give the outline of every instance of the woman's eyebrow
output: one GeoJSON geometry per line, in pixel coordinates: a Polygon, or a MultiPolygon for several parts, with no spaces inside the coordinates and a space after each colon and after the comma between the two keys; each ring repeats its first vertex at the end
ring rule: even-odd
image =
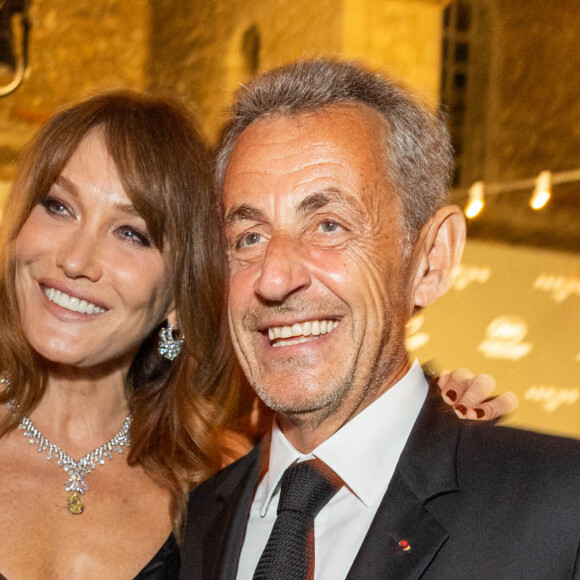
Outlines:
{"type": "Polygon", "coordinates": [[[114,203],[114,208],[128,215],[138,217],[142,217],[140,213],[137,210],[132,203],[119,202],[114,203]]]}
{"type": "MultiPolygon", "coordinates": [[[[69,193],[74,196],[79,197],[80,193],[78,188],[74,182],[68,178],[60,174],[54,181],[54,185],[60,187],[69,193]]],[[[114,202],[113,207],[117,210],[125,214],[141,218],[142,216],[137,210],[132,203],[122,202],[114,202]]]]}
{"type": "Polygon", "coordinates": [[[69,179],[61,174],[56,177],[54,181],[54,185],[56,185],[67,191],[69,193],[78,197],[79,191],[77,187],[74,182],[69,179]]]}

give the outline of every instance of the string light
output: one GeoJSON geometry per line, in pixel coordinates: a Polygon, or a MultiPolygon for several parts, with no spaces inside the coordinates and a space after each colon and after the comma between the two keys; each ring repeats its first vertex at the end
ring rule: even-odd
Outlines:
{"type": "Polygon", "coordinates": [[[471,219],[475,217],[480,213],[484,206],[484,184],[481,180],[473,184],[469,189],[468,194],[468,203],[465,209],[465,214],[467,218],[471,219]]]}
{"type": "Polygon", "coordinates": [[[489,182],[485,184],[480,181],[474,183],[468,190],[462,189],[455,189],[450,192],[451,200],[458,204],[467,194],[468,200],[464,210],[466,216],[471,219],[480,214],[485,204],[484,196],[489,199],[506,192],[513,193],[525,190],[534,190],[529,202],[530,206],[535,210],[542,209],[551,198],[552,188],[556,186],[580,181],[580,168],[556,172],[542,171],[538,176],[518,180],[502,182],[489,182]]]}
{"type": "Polygon", "coordinates": [[[530,205],[534,210],[538,210],[544,207],[550,198],[551,197],[552,175],[550,171],[542,171],[536,179],[534,192],[530,200],[530,205]]]}

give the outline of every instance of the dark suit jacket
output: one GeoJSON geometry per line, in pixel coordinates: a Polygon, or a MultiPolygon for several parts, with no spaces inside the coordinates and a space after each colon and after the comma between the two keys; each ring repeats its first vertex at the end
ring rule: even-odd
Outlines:
{"type": "MultiPolygon", "coordinates": [[[[347,579],[442,580],[541,580],[580,579],[580,442],[472,422],[462,422],[440,404],[438,396],[432,393],[427,399],[398,463],[396,471],[347,579]],[[412,549],[405,551],[398,545],[405,539],[412,549]]],[[[182,553],[181,579],[232,580],[235,576],[249,509],[262,466],[263,448],[259,447],[197,488],[190,496],[186,533],[182,553]]]]}

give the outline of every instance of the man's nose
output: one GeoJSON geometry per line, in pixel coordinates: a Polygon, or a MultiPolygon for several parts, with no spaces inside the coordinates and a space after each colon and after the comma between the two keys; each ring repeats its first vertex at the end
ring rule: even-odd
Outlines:
{"type": "Polygon", "coordinates": [[[259,276],[254,285],[255,292],[265,300],[273,302],[282,302],[290,295],[298,291],[309,287],[311,283],[311,274],[305,263],[301,245],[287,233],[275,233],[270,240],[260,269],[259,276]]]}

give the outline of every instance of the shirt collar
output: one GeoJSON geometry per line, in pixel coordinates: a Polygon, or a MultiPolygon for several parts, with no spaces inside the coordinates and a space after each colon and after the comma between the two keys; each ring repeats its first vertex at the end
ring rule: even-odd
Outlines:
{"type": "Polygon", "coordinates": [[[309,454],[305,455],[296,450],[283,434],[275,420],[272,432],[268,471],[265,477],[264,495],[259,499],[261,516],[265,515],[272,498],[278,490],[280,481],[285,470],[296,461],[318,457],[337,473],[354,494],[369,508],[382,498],[392,476],[401,453],[427,395],[428,386],[420,366],[416,360],[405,376],[309,454]]]}

